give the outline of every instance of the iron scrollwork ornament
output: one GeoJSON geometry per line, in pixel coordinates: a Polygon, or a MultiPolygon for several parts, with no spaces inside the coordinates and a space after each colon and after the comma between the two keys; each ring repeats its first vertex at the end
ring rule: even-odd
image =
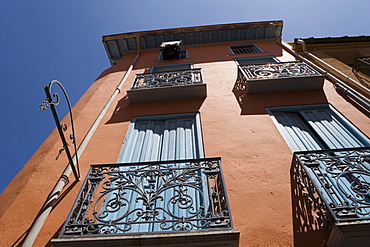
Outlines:
{"type": "Polygon", "coordinates": [[[164,72],[152,73],[138,74],[135,79],[135,80],[131,89],[143,89],[163,87],[174,86],[179,86],[195,84],[199,84],[203,83],[201,75],[201,69],[187,69],[189,70],[169,71],[164,72]]]}
{"type": "Polygon", "coordinates": [[[163,232],[180,232],[213,228],[230,229],[232,225],[226,193],[223,181],[219,158],[210,158],[208,159],[148,162],[141,163],[102,165],[93,165],[88,173],[87,178],[64,227],[61,234],[66,236],[98,234],[110,235],[126,233],[163,232]]]}
{"type": "Polygon", "coordinates": [[[354,148],[352,149],[338,149],[334,150],[305,152],[296,154],[297,160],[305,170],[310,180],[315,186],[316,190],[326,205],[336,222],[359,220],[370,220],[370,152],[369,148],[354,148]]]}
{"type": "Polygon", "coordinates": [[[293,62],[271,63],[259,65],[248,65],[240,66],[246,75],[248,80],[259,80],[268,79],[289,78],[300,77],[313,76],[317,76],[321,74],[319,73],[307,65],[306,63],[297,61],[293,62]]]}
{"type": "Polygon", "coordinates": [[[70,101],[66,91],[61,83],[56,80],[52,80],[48,86],[44,86],[44,90],[46,95],[46,99],[41,103],[39,110],[42,111],[50,107],[57,128],[62,142],[63,146],[59,151],[56,158],[57,160],[64,151],[68,158],[69,163],[76,180],[78,180],[80,176],[79,166],[78,161],[77,152],[77,148],[75,134],[73,116],[70,101]],[[71,126],[71,133],[67,139],[64,133],[68,130],[67,125],[60,122],[55,106],[59,105],[60,101],[60,97],[58,93],[52,93],[52,86],[57,84],[62,91],[65,97],[68,107],[71,126]],[[73,158],[69,149],[70,145],[74,147],[75,159],[75,163],[73,158]],[[68,138],[70,140],[70,143],[66,142],[68,138]]]}

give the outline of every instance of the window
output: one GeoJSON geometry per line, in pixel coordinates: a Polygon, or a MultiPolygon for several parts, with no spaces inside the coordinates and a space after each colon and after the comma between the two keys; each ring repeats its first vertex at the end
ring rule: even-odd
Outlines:
{"type": "Polygon", "coordinates": [[[240,66],[254,64],[260,64],[275,63],[279,63],[279,60],[272,56],[266,56],[264,57],[259,57],[249,58],[245,58],[235,59],[235,60],[240,66]]]}
{"type": "Polygon", "coordinates": [[[179,64],[162,65],[152,66],[150,72],[151,73],[157,73],[162,72],[177,71],[182,70],[193,69],[193,63],[181,63],[179,64]]]}
{"type": "Polygon", "coordinates": [[[170,60],[183,59],[189,58],[188,57],[188,50],[184,49],[181,49],[175,52],[170,52],[172,53],[161,51],[158,58],[158,61],[170,60]]]}
{"type": "Polygon", "coordinates": [[[137,118],[132,121],[120,154],[118,161],[123,163],[132,162],[157,161],[164,160],[187,159],[204,158],[203,150],[199,114],[187,115],[177,115],[157,117],[147,118],[137,118]]]}
{"type": "Polygon", "coordinates": [[[165,60],[169,60],[182,59],[188,58],[188,55],[187,50],[183,49],[180,48],[181,41],[172,41],[170,42],[163,42],[161,45],[161,52],[158,58],[159,61],[165,60]]]}
{"type": "Polygon", "coordinates": [[[142,241],[138,234],[145,234],[145,243],[151,246],[173,246],[172,236],[159,234],[164,232],[170,234],[182,233],[179,238],[193,246],[217,246],[220,240],[228,246],[237,246],[239,233],[235,231],[225,231],[233,228],[222,171],[220,158],[204,158],[204,154],[199,113],[180,114],[132,118],[117,164],[108,164],[92,165],[60,235],[62,240],[66,243],[75,241],[75,237],[87,236],[80,240],[87,246],[91,246],[90,241],[101,240],[105,242],[112,240],[112,245],[122,246],[131,245],[142,241]],[[211,239],[204,245],[204,238],[211,239]],[[230,234],[236,237],[230,238],[230,234]]]}
{"type": "Polygon", "coordinates": [[[365,223],[370,219],[370,198],[369,191],[370,173],[369,150],[370,139],[359,130],[330,105],[312,105],[308,106],[273,108],[267,109],[283,137],[293,152],[291,172],[296,188],[292,190],[293,205],[294,214],[300,222],[313,222],[309,224],[321,227],[331,233],[328,240],[328,246],[352,246],[369,238],[368,227],[365,223]]]}
{"type": "Polygon", "coordinates": [[[252,44],[245,44],[243,45],[235,45],[229,46],[233,54],[242,54],[259,53],[264,51],[257,46],[258,45],[252,44]]]}
{"type": "MultiPolygon", "coordinates": [[[[128,202],[117,211],[111,202],[116,200],[116,192],[107,195],[106,203],[101,214],[105,216],[105,221],[121,219],[127,222],[122,224],[127,228],[123,232],[148,232],[169,230],[173,231],[177,224],[179,217],[183,217],[194,220],[200,217],[205,217],[203,194],[203,190],[208,188],[199,184],[200,180],[204,180],[204,174],[198,170],[190,176],[186,172],[189,166],[188,162],[167,163],[167,170],[162,164],[161,169],[154,169],[146,172],[153,172],[152,176],[145,175],[140,178],[144,184],[143,188],[139,188],[139,181],[130,189],[129,185],[123,187],[124,200],[128,202]],[[151,199],[151,203],[144,201],[142,193],[151,199]],[[184,175],[180,183],[175,179],[184,175]],[[141,214],[149,214],[147,219],[141,214]],[[169,175],[160,175],[157,173],[165,173],[169,175]],[[149,203],[152,211],[148,211],[149,203]],[[163,226],[164,219],[167,223],[163,226]],[[143,222],[145,218],[147,223],[143,222]],[[183,199],[188,201],[180,201],[183,199]]],[[[129,129],[118,160],[119,163],[133,163],[138,162],[195,159],[204,157],[199,114],[186,114],[184,115],[175,115],[133,119],[129,129]]],[[[119,168],[121,172],[141,173],[145,168],[133,166],[119,168]]],[[[112,189],[118,185],[112,183],[112,189]]]]}
{"type": "Polygon", "coordinates": [[[283,137],[292,151],[320,150],[325,149],[334,149],[370,146],[370,139],[366,136],[330,105],[312,105],[310,106],[280,107],[278,108],[269,108],[268,111],[283,137]]]}
{"type": "Polygon", "coordinates": [[[366,78],[365,78],[356,72],[360,71],[365,74],[369,76],[370,76],[370,57],[364,57],[360,56],[362,57],[357,57],[353,66],[353,71],[355,72],[356,76],[366,80],[366,78]]]}

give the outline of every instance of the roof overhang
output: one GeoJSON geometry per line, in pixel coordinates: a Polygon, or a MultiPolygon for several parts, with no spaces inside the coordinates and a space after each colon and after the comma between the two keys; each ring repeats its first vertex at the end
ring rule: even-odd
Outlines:
{"type": "Polygon", "coordinates": [[[350,36],[337,37],[333,37],[317,38],[313,37],[307,38],[295,38],[294,40],[294,44],[298,44],[298,40],[300,39],[305,41],[306,44],[326,44],[343,43],[362,42],[370,42],[370,36],[367,36],[363,35],[361,36],[354,36],[348,37],[350,36]]]}
{"type": "Polygon", "coordinates": [[[307,49],[326,49],[331,47],[332,48],[355,46],[364,46],[362,45],[368,46],[370,43],[370,36],[360,35],[362,36],[353,36],[333,37],[317,38],[313,37],[307,38],[295,38],[293,44],[293,49],[296,51],[301,52],[302,50],[302,46],[298,41],[298,40],[302,40],[305,42],[307,49]]]}
{"type": "Polygon", "coordinates": [[[115,65],[124,54],[127,53],[156,49],[160,49],[160,45],[164,42],[168,42],[172,41],[181,40],[183,46],[216,43],[257,40],[271,40],[275,39],[273,26],[275,26],[276,33],[279,39],[282,35],[283,21],[279,20],[280,21],[272,21],[254,22],[214,25],[181,28],[177,28],[157,30],[125,33],[112,35],[103,36],[103,42],[109,59],[112,65],[115,65]]]}

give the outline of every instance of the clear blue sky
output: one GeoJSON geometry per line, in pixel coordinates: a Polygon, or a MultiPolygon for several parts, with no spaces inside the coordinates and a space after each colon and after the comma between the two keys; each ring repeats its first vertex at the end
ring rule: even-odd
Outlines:
{"type": "MultiPolygon", "coordinates": [[[[1,0],[0,5],[0,72],[1,80],[0,101],[1,107],[0,136],[1,140],[0,153],[0,192],[4,189],[55,127],[50,110],[38,112],[39,105],[45,99],[43,87],[55,78],[64,84],[73,105],[104,69],[110,65],[100,38],[104,35],[145,30],[227,23],[275,20],[284,20],[283,41],[291,41],[295,38],[318,37],[328,37],[370,35],[370,0],[261,0],[257,1],[253,0],[190,0],[186,1],[166,0],[137,0],[133,1],[115,0],[104,1],[92,0],[88,1],[68,0],[63,1],[53,0],[35,1],[1,0]]],[[[59,113],[64,116],[67,110],[60,109],[59,113]]]]}

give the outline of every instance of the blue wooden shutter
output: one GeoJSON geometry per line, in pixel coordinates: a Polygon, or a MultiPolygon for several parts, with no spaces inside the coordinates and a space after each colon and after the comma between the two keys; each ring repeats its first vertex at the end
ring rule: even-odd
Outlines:
{"type": "Polygon", "coordinates": [[[323,149],[324,145],[320,141],[313,132],[307,125],[299,116],[297,113],[291,112],[293,113],[287,112],[274,112],[274,116],[276,120],[277,124],[282,135],[286,141],[289,147],[294,151],[312,150],[316,150],[323,149]]]}
{"type": "MultiPolygon", "coordinates": [[[[139,162],[152,161],[156,161],[160,159],[162,148],[162,143],[164,127],[164,121],[147,121],[137,121],[131,125],[124,142],[118,162],[123,163],[139,162]]],[[[129,211],[136,207],[139,208],[143,207],[143,200],[137,200],[138,194],[132,191],[127,191],[125,197],[130,202],[131,202],[129,211]]],[[[129,232],[147,232],[151,230],[152,226],[149,224],[132,224],[129,232]]],[[[122,212],[118,211],[108,216],[112,219],[117,219],[122,216],[122,212]]],[[[136,169],[136,166],[132,166],[128,169],[136,169]]],[[[127,169],[126,167],[122,167],[121,170],[127,169]]],[[[108,200],[112,196],[107,196],[108,200]]]]}
{"type": "Polygon", "coordinates": [[[199,130],[196,124],[195,118],[181,118],[177,119],[169,119],[165,121],[165,125],[164,129],[162,151],[161,160],[173,160],[188,159],[203,158],[203,149],[201,140],[199,138],[199,130]]]}
{"type": "Polygon", "coordinates": [[[128,132],[119,157],[118,162],[123,163],[151,161],[188,159],[202,158],[204,157],[199,120],[194,117],[190,117],[186,118],[177,118],[162,120],[142,120],[136,121],[131,127],[128,132]]]}
{"type": "Polygon", "coordinates": [[[161,151],[164,125],[164,121],[137,121],[128,132],[124,143],[121,152],[118,162],[123,163],[138,162],[153,161],[160,160],[161,151]]]}
{"type": "MultiPolygon", "coordinates": [[[[363,147],[369,144],[369,139],[347,120],[330,108],[302,110],[299,112],[307,122],[321,138],[324,143],[331,149],[349,148],[356,147],[363,147]]],[[[330,183],[333,191],[337,192],[338,197],[332,197],[334,201],[338,206],[344,202],[352,203],[348,200],[347,195],[351,195],[355,199],[358,195],[350,188],[353,186],[354,180],[349,176],[344,179],[340,179],[340,184],[336,177],[326,171],[327,167],[323,162],[320,162],[320,169],[314,170],[308,170],[308,172],[317,177],[330,183]],[[344,191],[346,193],[340,193],[340,191],[344,191]]],[[[366,182],[367,177],[359,174],[359,179],[366,182]]],[[[334,152],[333,155],[340,155],[342,152],[334,152]]],[[[317,187],[322,191],[323,189],[318,183],[317,187]]],[[[323,190],[322,195],[326,194],[323,190]]]]}
{"type": "Polygon", "coordinates": [[[342,148],[361,147],[369,145],[369,141],[358,131],[356,127],[349,122],[345,120],[328,108],[319,109],[303,110],[299,111],[304,118],[307,122],[315,131],[321,138],[330,149],[342,148]]]}
{"type": "MultiPolygon", "coordinates": [[[[161,120],[139,120],[132,122],[124,142],[118,162],[126,163],[151,161],[170,160],[176,160],[200,158],[204,157],[199,117],[199,115],[194,117],[172,118],[161,120]]],[[[129,232],[142,232],[161,231],[158,224],[149,224],[133,224],[129,232]]],[[[144,206],[142,200],[137,200],[137,194],[133,192],[127,191],[126,198],[131,202],[137,202],[131,205],[132,209],[144,206]]],[[[194,199],[194,207],[197,208],[203,202],[199,195],[192,188],[188,188],[187,194],[194,199]]],[[[188,213],[174,206],[173,207],[173,213],[186,217],[188,213]]],[[[172,198],[177,192],[173,189],[168,189],[163,196],[166,198],[172,198]]],[[[113,219],[118,219],[122,213],[118,212],[109,216],[113,219]]],[[[164,207],[168,205],[161,205],[162,201],[158,199],[156,207],[164,207]]],[[[160,211],[159,218],[167,217],[160,211]]],[[[137,167],[133,166],[129,169],[134,169],[137,167]]],[[[200,177],[204,174],[198,174],[200,177]]],[[[187,164],[179,164],[180,166],[187,164]]]]}
{"type": "Polygon", "coordinates": [[[270,111],[279,130],[289,146],[294,151],[299,151],[329,149],[360,147],[370,145],[369,139],[347,120],[332,108],[323,106],[319,108],[315,107],[310,108],[306,107],[302,108],[293,107],[291,111],[276,109],[278,110],[271,109],[270,111]]]}
{"type": "MultiPolygon", "coordinates": [[[[161,160],[179,160],[188,159],[203,158],[203,150],[199,126],[197,128],[197,123],[196,118],[192,117],[188,118],[184,118],[168,119],[164,121],[164,128],[161,160]]],[[[187,187],[186,194],[194,199],[194,209],[198,208],[201,202],[200,195],[190,187],[187,187]]],[[[188,217],[189,215],[187,210],[182,210],[174,203],[171,210],[176,215],[181,215],[184,217],[188,217]]],[[[167,189],[163,196],[166,198],[172,198],[178,194],[175,188],[171,189],[167,189]]],[[[158,200],[156,206],[166,208],[166,200],[158,200]]],[[[160,231],[159,225],[153,225],[152,231],[160,231]]],[[[163,215],[162,211],[158,216],[159,218],[168,217],[168,215],[163,215]]],[[[178,167],[189,165],[184,163],[177,163],[178,167]]],[[[168,166],[172,166],[170,163],[168,166]]],[[[203,174],[197,174],[201,176],[203,174]]]]}
{"type": "MultiPolygon", "coordinates": [[[[341,151],[336,149],[358,147],[369,146],[370,142],[369,138],[362,133],[352,124],[333,108],[326,106],[315,106],[311,107],[298,107],[274,109],[269,109],[279,130],[288,144],[292,151],[300,151],[330,149],[335,149],[330,154],[334,156],[338,155],[336,159],[340,159],[341,151]]],[[[349,194],[353,199],[358,195],[350,188],[355,184],[353,178],[349,176],[344,176],[340,181],[327,170],[326,162],[320,161],[318,167],[306,170],[317,190],[330,201],[332,200],[336,205],[344,205],[352,203],[348,198],[349,194]],[[327,190],[322,186],[323,180],[331,186],[332,195],[327,197],[327,190]]],[[[367,177],[360,174],[357,178],[367,182],[367,177]]]]}

